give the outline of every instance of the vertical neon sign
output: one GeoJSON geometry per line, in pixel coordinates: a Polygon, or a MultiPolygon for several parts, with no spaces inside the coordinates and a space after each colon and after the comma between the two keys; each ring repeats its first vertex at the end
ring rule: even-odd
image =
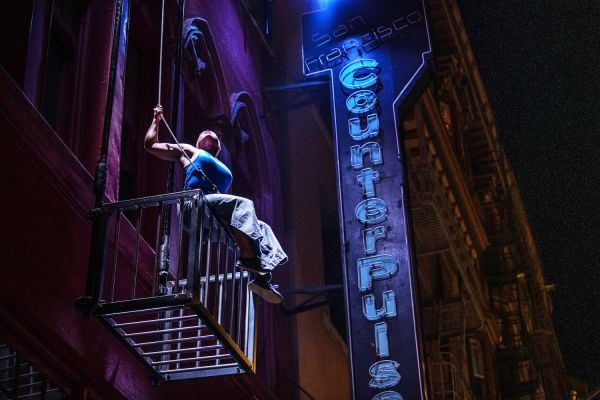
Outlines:
{"type": "Polygon", "coordinates": [[[331,77],[340,209],[342,222],[341,231],[345,251],[344,258],[348,335],[354,399],[388,400],[423,399],[419,354],[419,342],[416,324],[412,265],[405,205],[405,174],[401,157],[398,115],[425,69],[426,60],[431,50],[422,0],[348,0],[335,2],[327,9],[303,15],[302,28],[304,74],[308,75],[327,74],[331,77]]]}

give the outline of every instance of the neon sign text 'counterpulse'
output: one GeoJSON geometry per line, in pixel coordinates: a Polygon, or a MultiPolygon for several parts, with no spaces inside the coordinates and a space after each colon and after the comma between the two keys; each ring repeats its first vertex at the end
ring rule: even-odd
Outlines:
{"type": "MultiPolygon", "coordinates": [[[[382,320],[397,317],[396,296],[393,289],[382,292],[383,305],[378,310],[373,292],[374,282],[389,279],[398,272],[398,262],[395,256],[387,254],[377,254],[377,241],[386,238],[386,229],[383,225],[373,226],[387,221],[388,210],[384,200],[376,197],[376,185],[380,180],[380,173],[372,168],[365,167],[364,158],[368,157],[373,168],[383,166],[382,150],[381,145],[375,141],[379,134],[379,116],[377,112],[377,94],[372,90],[378,83],[379,65],[375,59],[360,58],[349,63],[339,72],[339,81],[345,90],[351,91],[346,100],[346,108],[353,116],[348,119],[348,132],[353,141],[371,140],[363,144],[352,145],[350,151],[350,162],[353,170],[360,171],[356,177],[356,182],[362,190],[363,199],[355,206],[355,218],[366,227],[362,232],[365,257],[356,259],[358,289],[362,296],[363,314],[367,321],[374,322],[373,329],[376,355],[381,360],[371,365],[368,373],[372,376],[368,386],[380,390],[392,388],[400,382],[401,377],[397,370],[399,363],[394,360],[387,359],[390,355],[390,342],[388,338],[388,324],[382,320]]],[[[377,395],[372,399],[402,400],[402,396],[394,391],[388,390],[377,395]]]]}

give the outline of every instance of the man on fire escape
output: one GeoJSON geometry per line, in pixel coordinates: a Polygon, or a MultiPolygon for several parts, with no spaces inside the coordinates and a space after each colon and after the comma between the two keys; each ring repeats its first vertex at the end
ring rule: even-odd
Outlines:
{"type": "Polygon", "coordinates": [[[275,304],[282,303],[283,298],[276,286],[271,283],[271,271],[279,265],[287,261],[287,256],[281,247],[270,226],[257,218],[252,200],[224,193],[229,189],[233,176],[228,167],[217,158],[221,148],[220,139],[214,131],[206,130],[200,133],[194,146],[184,143],[164,143],[158,141],[158,128],[163,115],[162,106],[158,105],[154,110],[154,117],[145,135],[144,148],[151,154],[166,161],[179,161],[185,172],[184,190],[199,189],[205,194],[204,200],[220,220],[227,224],[234,237],[239,249],[238,267],[252,271],[254,276],[248,288],[268,302],[275,304]]]}

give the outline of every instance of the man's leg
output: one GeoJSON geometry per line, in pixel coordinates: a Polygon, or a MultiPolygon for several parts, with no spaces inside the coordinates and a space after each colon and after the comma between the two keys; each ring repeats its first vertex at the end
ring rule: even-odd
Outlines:
{"type": "Polygon", "coordinates": [[[242,197],[226,194],[210,194],[205,197],[211,208],[220,218],[222,223],[227,224],[230,228],[240,252],[239,266],[255,272],[265,272],[262,266],[258,241],[260,234],[258,222],[254,210],[254,206],[252,201],[242,197]]]}
{"type": "MultiPolygon", "coordinates": [[[[277,289],[276,285],[271,284],[271,275],[270,271],[273,267],[267,268],[263,265],[265,260],[261,260],[260,240],[264,239],[264,233],[269,237],[269,244],[275,244],[280,247],[270,229],[265,231],[266,224],[262,223],[257,219],[252,200],[236,196],[224,194],[210,194],[205,197],[212,207],[213,211],[230,226],[240,252],[240,258],[236,266],[253,271],[253,280],[248,284],[249,289],[270,303],[277,304],[282,303],[283,298],[277,289]]],[[[271,262],[274,257],[267,257],[271,262]]],[[[286,259],[285,254],[281,252],[286,259]]]]}
{"type": "Polygon", "coordinates": [[[260,271],[263,269],[261,264],[260,255],[256,244],[254,240],[244,233],[236,228],[232,227],[232,229],[235,240],[240,252],[240,259],[239,261],[240,267],[249,269],[253,271],[260,271]]]}

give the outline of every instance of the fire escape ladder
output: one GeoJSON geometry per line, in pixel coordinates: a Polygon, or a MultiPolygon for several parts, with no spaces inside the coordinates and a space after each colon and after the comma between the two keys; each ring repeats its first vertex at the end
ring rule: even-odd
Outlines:
{"type": "Polygon", "coordinates": [[[448,352],[440,352],[431,356],[428,364],[429,370],[430,388],[431,400],[471,400],[473,397],[467,380],[465,380],[459,364],[452,353],[448,352]]]}
{"type": "Polygon", "coordinates": [[[236,267],[237,248],[229,230],[223,226],[204,202],[200,191],[194,190],[104,204],[93,212],[105,221],[106,234],[95,237],[103,242],[92,244],[97,253],[91,256],[88,274],[98,277],[97,289],[78,300],[77,305],[84,313],[93,314],[151,371],[155,382],[237,374],[253,372],[255,349],[255,316],[253,298],[248,288],[250,273],[236,267]],[[163,243],[161,230],[164,218],[170,218],[172,223],[167,247],[163,243]]]}
{"type": "Polygon", "coordinates": [[[437,347],[429,357],[429,380],[430,392],[432,400],[468,400],[473,398],[468,379],[461,367],[467,360],[466,342],[467,326],[467,306],[464,291],[461,298],[443,305],[442,299],[434,300],[432,307],[432,318],[437,321],[437,347]],[[459,353],[463,360],[463,364],[457,360],[455,353],[459,353]],[[459,348],[455,348],[458,342],[459,348]]]}

